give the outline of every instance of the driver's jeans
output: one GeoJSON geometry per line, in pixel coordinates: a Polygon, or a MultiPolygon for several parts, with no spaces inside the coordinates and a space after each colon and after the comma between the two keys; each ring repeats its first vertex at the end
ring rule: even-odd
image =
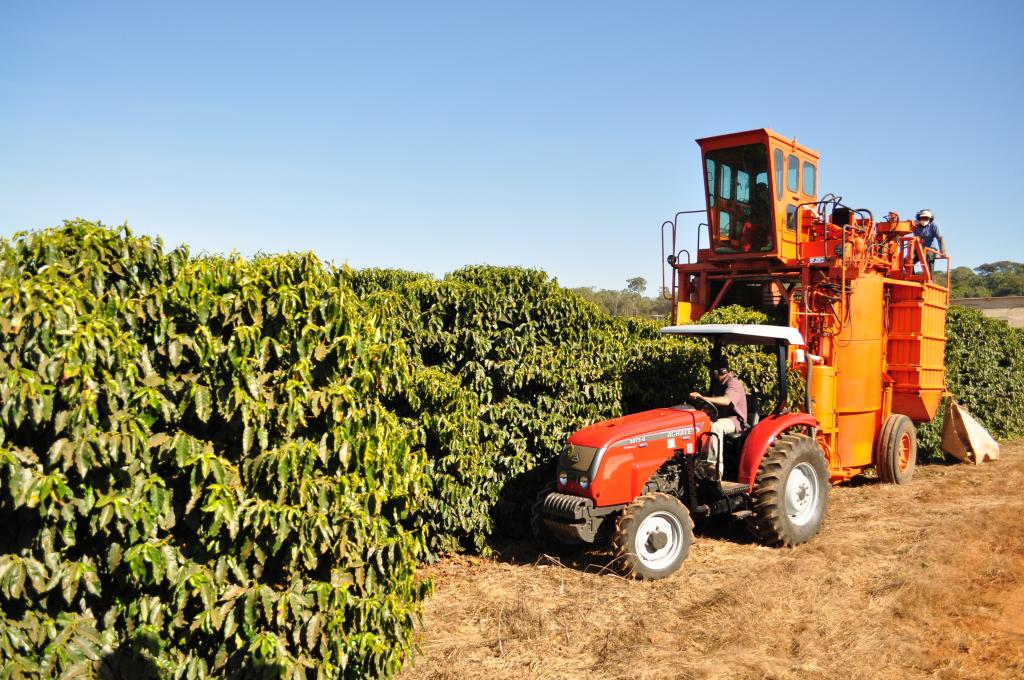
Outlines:
{"type": "Polygon", "coordinates": [[[706,438],[705,450],[706,472],[714,473],[706,476],[719,480],[722,478],[723,469],[722,450],[722,440],[724,435],[737,432],[737,427],[732,418],[719,418],[713,423],[711,429],[711,435],[706,438]]]}

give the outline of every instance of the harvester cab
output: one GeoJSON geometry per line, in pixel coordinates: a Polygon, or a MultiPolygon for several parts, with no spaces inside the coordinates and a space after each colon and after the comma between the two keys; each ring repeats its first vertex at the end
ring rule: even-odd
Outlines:
{"type": "Polygon", "coordinates": [[[698,140],[705,150],[705,175],[711,242],[711,254],[714,259],[761,258],[766,254],[785,255],[794,241],[793,229],[788,229],[798,205],[814,198],[817,192],[817,155],[788,141],[786,152],[776,146],[773,161],[769,156],[771,131],[760,131],[698,140]]]}
{"type": "Polygon", "coordinates": [[[556,482],[543,490],[533,508],[532,523],[535,536],[550,551],[584,543],[610,543],[623,573],[639,578],[663,578],[676,570],[689,553],[694,522],[715,516],[727,516],[744,521],[754,535],[769,545],[796,545],[816,535],[827,511],[828,469],[824,454],[811,435],[818,424],[811,415],[787,408],[788,354],[805,346],[799,331],[787,326],[724,324],[671,326],[661,330],[665,334],[710,340],[714,358],[726,344],[760,345],[774,349],[778,376],[774,410],[761,418],[753,408],[740,432],[726,436],[722,449],[726,468],[723,480],[700,478],[697,465],[718,414],[716,406],[706,401],[647,411],[594,424],[573,434],[559,460],[556,482]]]}

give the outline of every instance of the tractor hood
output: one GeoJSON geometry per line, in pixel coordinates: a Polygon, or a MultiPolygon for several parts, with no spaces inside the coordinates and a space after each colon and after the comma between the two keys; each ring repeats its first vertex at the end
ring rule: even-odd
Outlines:
{"type": "Polygon", "coordinates": [[[710,428],[708,415],[686,405],[669,408],[660,408],[596,423],[578,431],[569,438],[568,445],[559,458],[557,491],[568,496],[580,496],[592,499],[597,507],[626,504],[637,497],[652,474],[679,451],[689,454],[696,453],[700,434],[710,428]]]}
{"type": "Polygon", "coordinates": [[[710,425],[706,414],[687,406],[679,406],[668,408],[660,408],[608,420],[591,425],[576,432],[569,439],[570,444],[598,449],[614,446],[616,444],[633,444],[648,440],[650,435],[674,436],[673,430],[684,428],[699,428],[702,432],[710,425]]]}

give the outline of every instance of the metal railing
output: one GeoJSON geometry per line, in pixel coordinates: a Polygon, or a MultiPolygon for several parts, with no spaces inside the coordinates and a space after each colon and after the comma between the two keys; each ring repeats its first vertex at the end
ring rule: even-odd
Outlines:
{"type": "MultiPolygon", "coordinates": [[[[659,295],[664,299],[668,299],[672,301],[674,307],[676,301],[677,285],[677,279],[673,271],[670,287],[666,285],[666,266],[673,267],[679,260],[681,254],[685,252],[687,256],[687,264],[691,263],[691,253],[686,249],[676,249],[677,242],[678,218],[682,215],[706,213],[706,209],[677,211],[671,220],[665,220],[661,226],[661,262],[662,282],[659,295]],[[667,226],[671,226],[671,243],[668,256],[666,256],[666,230],[667,226]],[[667,296],[666,291],[671,291],[667,296]]],[[[697,251],[699,254],[700,244],[700,228],[707,225],[703,222],[698,225],[697,251]]]]}

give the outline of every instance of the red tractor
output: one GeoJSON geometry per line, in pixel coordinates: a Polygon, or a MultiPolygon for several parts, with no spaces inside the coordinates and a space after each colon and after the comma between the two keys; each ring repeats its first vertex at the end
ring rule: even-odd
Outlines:
{"type": "Polygon", "coordinates": [[[761,325],[690,325],[666,327],[661,332],[711,340],[713,359],[720,356],[722,345],[739,344],[772,346],[776,353],[779,379],[774,412],[759,414],[759,395],[747,394],[748,422],[739,433],[725,435],[722,448],[726,482],[700,478],[696,465],[699,454],[717,416],[717,407],[707,401],[647,411],[594,424],[573,434],[558,461],[557,481],[543,490],[532,510],[533,533],[545,548],[554,550],[585,543],[610,542],[623,574],[644,579],[658,579],[673,573],[688,555],[694,522],[714,516],[729,516],[743,520],[755,536],[770,546],[797,545],[817,535],[827,510],[829,485],[828,461],[815,439],[816,419],[807,413],[787,409],[787,357],[790,350],[802,350],[805,344],[797,328],[761,325]]]}

